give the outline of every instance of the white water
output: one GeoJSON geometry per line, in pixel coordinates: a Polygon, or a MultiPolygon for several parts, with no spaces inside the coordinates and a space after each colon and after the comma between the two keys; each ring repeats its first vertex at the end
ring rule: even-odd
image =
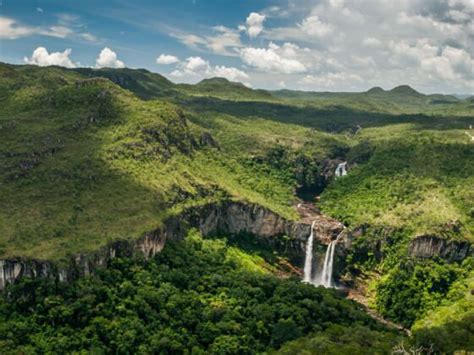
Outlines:
{"type": "Polygon", "coordinates": [[[304,276],[303,281],[306,282],[311,283],[312,264],[313,252],[314,227],[315,221],[312,222],[310,235],[309,237],[306,246],[306,251],[304,269],[304,276]]]}
{"type": "Polygon", "coordinates": [[[323,286],[327,288],[334,287],[333,278],[333,274],[334,256],[336,245],[342,232],[338,235],[336,239],[330,242],[326,251],[322,272],[316,274],[314,278],[312,278],[313,250],[314,231],[314,227],[315,221],[312,222],[311,228],[311,232],[306,245],[305,256],[304,271],[303,282],[311,283],[316,286],[323,286]]]}
{"type": "Polygon", "coordinates": [[[346,166],[347,162],[339,163],[335,171],[335,176],[338,177],[344,176],[348,174],[347,173],[346,166]]]}
{"type": "Polygon", "coordinates": [[[333,271],[334,252],[337,241],[337,239],[330,243],[327,249],[326,253],[322,273],[313,281],[317,285],[321,285],[327,288],[333,287],[332,277],[333,271]]]}

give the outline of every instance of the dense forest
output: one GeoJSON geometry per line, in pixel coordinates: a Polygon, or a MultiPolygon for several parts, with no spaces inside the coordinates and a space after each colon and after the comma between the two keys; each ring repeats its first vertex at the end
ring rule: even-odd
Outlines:
{"type": "Polygon", "coordinates": [[[108,268],[100,270],[95,276],[79,280],[69,285],[61,284],[46,280],[24,280],[8,289],[0,304],[0,347],[3,353],[68,353],[81,350],[114,353],[198,353],[227,354],[263,352],[272,349],[278,349],[285,343],[310,333],[316,333],[330,344],[345,343],[345,349],[361,350],[363,344],[346,344],[344,332],[338,334],[338,329],[352,329],[362,337],[370,334],[369,344],[376,343],[379,349],[389,350],[402,336],[379,325],[356,304],[346,300],[335,290],[314,287],[300,282],[299,277],[278,278],[272,272],[276,267],[254,252],[249,252],[227,243],[225,238],[203,239],[194,231],[182,242],[170,242],[164,251],[148,262],[137,259],[114,259],[108,268]]]}

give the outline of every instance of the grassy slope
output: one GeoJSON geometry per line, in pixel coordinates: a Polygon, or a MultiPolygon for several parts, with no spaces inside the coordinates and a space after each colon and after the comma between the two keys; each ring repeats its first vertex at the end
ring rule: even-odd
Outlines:
{"type": "Polygon", "coordinates": [[[105,79],[84,81],[78,71],[68,71],[57,68],[15,67],[3,66],[1,79],[3,103],[0,113],[2,136],[0,160],[4,167],[1,172],[0,257],[22,256],[42,258],[60,258],[70,253],[91,251],[110,240],[134,237],[159,226],[164,217],[190,205],[221,199],[227,196],[262,204],[290,218],[296,217],[291,205],[294,187],[277,172],[263,169],[253,169],[243,164],[251,154],[263,151],[281,136],[288,145],[305,131],[309,141],[318,134],[298,126],[291,136],[287,135],[288,126],[268,120],[259,120],[257,131],[251,124],[220,115],[206,120],[199,116],[186,112],[174,104],[162,101],[143,101],[105,79]],[[202,133],[210,131],[215,134],[220,148],[201,142],[202,133]],[[261,138],[268,140],[267,144],[246,145],[245,141],[258,143],[261,138]],[[235,145],[235,133],[240,125],[239,146],[235,145]]]}
{"type": "MultiPolygon", "coordinates": [[[[1,65],[0,80],[3,105],[0,114],[3,138],[0,158],[7,169],[2,171],[0,229],[0,251],[3,256],[61,257],[66,253],[93,249],[111,239],[133,237],[159,225],[163,217],[186,206],[229,196],[262,204],[290,218],[296,217],[290,205],[294,198],[295,180],[284,171],[261,164],[248,164],[253,158],[264,157],[275,145],[314,156],[320,161],[365,141],[376,147],[376,152],[368,164],[361,164],[350,176],[331,186],[324,196],[323,205],[326,211],[354,225],[365,221],[401,225],[409,219],[413,231],[422,232],[457,218],[464,224],[463,235],[472,235],[472,168],[468,163],[472,150],[461,130],[473,119],[469,117],[446,117],[400,116],[377,112],[365,112],[348,107],[302,105],[291,101],[278,102],[266,93],[216,79],[205,81],[195,86],[175,86],[161,76],[141,70],[72,70],[1,65]],[[144,98],[162,97],[162,101],[143,101],[106,80],[94,80],[83,87],[77,87],[76,81],[96,75],[110,79],[144,98]],[[199,143],[203,132],[210,132],[219,147],[199,143]],[[355,136],[346,133],[358,124],[362,124],[363,132],[355,136]],[[433,202],[443,208],[431,209],[433,202]],[[99,98],[103,90],[107,96],[99,98]]],[[[466,105],[464,101],[459,104],[462,116],[466,105]]]]}

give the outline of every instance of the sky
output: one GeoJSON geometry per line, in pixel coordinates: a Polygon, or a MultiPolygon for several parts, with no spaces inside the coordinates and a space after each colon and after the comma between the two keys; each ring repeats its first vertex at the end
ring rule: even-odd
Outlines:
{"type": "Polygon", "coordinates": [[[292,89],[318,91],[363,91],[375,86],[389,89],[405,83],[422,92],[474,94],[474,0],[159,0],[110,0],[106,1],[92,0],[0,0],[0,61],[17,64],[58,65],[69,67],[117,67],[144,68],[161,74],[175,82],[195,83],[205,78],[218,76],[243,83],[249,87],[271,89],[292,89]]]}

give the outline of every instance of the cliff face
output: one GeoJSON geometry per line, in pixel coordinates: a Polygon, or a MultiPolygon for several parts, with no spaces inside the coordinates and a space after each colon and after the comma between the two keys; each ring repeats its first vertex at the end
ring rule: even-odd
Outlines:
{"type": "Polygon", "coordinates": [[[410,242],[409,249],[410,255],[421,258],[428,258],[436,256],[443,258],[450,262],[461,261],[467,257],[474,254],[474,250],[468,241],[446,240],[436,236],[424,235],[415,238],[410,242]]]}
{"type": "MultiPolygon", "coordinates": [[[[303,256],[307,237],[310,235],[311,223],[306,221],[298,222],[288,221],[272,211],[257,205],[234,202],[226,202],[221,204],[211,204],[188,210],[178,216],[172,217],[165,221],[163,227],[146,234],[139,239],[120,240],[112,243],[91,254],[81,254],[70,258],[67,266],[59,267],[54,262],[18,258],[0,261],[0,290],[5,288],[6,284],[14,281],[22,277],[46,277],[63,281],[73,280],[78,277],[90,274],[95,268],[106,265],[111,258],[118,257],[127,257],[136,254],[141,254],[148,258],[161,251],[168,239],[177,240],[184,238],[189,228],[198,228],[204,236],[220,233],[234,235],[241,233],[250,233],[273,244],[275,237],[286,235],[290,237],[292,249],[303,256]]],[[[315,237],[319,243],[326,244],[337,237],[343,228],[342,224],[322,215],[315,215],[315,237]]]]}

